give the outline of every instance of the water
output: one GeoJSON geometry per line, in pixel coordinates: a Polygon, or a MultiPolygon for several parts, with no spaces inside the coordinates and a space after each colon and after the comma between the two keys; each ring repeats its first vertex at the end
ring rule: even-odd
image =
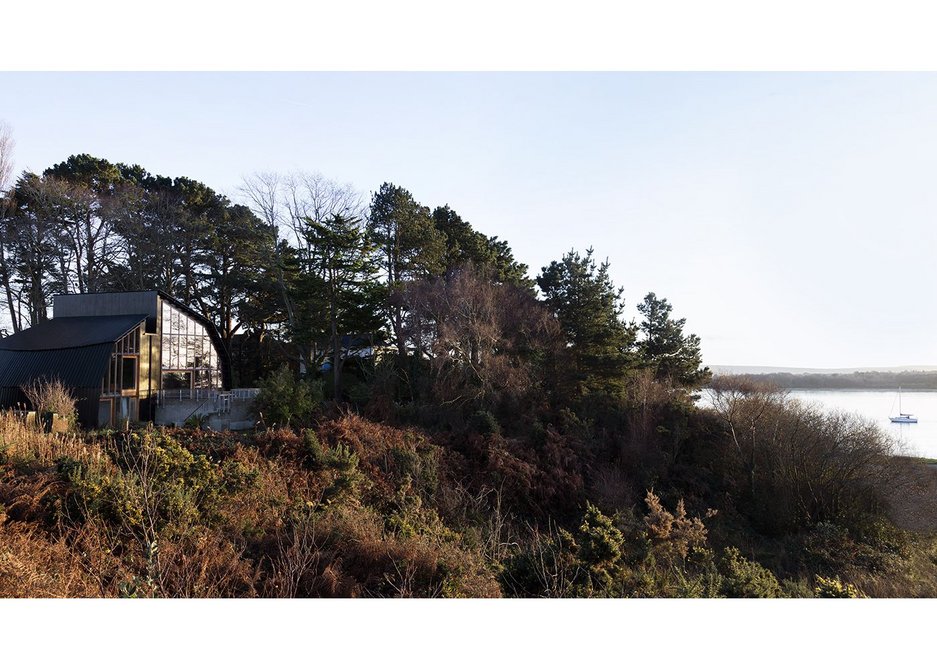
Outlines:
{"type": "Polygon", "coordinates": [[[890,422],[889,416],[898,415],[897,391],[839,390],[791,390],[788,395],[808,404],[814,404],[826,409],[835,409],[858,414],[872,420],[899,443],[903,452],[925,457],[937,458],[937,391],[902,391],[901,411],[914,414],[920,422],[914,424],[895,424],[890,422]]]}
{"type": "MultiPolygon", "coordinates": [[[[896,391],[877,390],[789,390],[787,395],[809,405],[814,405],[822,409],[836,410],[858,414],[873,421],[898,444],[899,453],[937,459],[937,391],[902,391],[901,412],[914,414],[920,422],[913,424],[896,424],[890,422],[889,416],[897,415],[899,411],[896,391]]],[[[699,404],[703,406],[710,404],[707,393],[703,392],[699,404]]]]}

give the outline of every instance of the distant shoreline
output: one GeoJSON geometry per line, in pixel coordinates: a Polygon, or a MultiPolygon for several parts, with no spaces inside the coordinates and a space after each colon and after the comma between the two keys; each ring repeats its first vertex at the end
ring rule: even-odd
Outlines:
{"type": "Polygon", "coordinates": [[[734,376],[745,380],[769,384],[782,389],[797,390],[895,390],[899,387],[907,391],[924,390],[937,391],[937,370],[932,371],[858,371],[850,373],[793,373],[789,372],[729,374],[716,372],[717,376],[734,376]]]}

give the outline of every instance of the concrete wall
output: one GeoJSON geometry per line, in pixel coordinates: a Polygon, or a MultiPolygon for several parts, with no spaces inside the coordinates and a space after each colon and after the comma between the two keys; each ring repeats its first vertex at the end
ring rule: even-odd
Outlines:
{"type": "Polygon", "coordinates": [[[207,426],[212,429],[219,430],[232,429],[230,430],[247,429],[253,427],[255,420],[250,411],[251,401],[234,401],[227,412],[222,413],[212,400],[184,400],[180,401],[167,401],[156,407],[154,424],[182,426],[186,419],[194,415],[207,417],[207,426]]]}

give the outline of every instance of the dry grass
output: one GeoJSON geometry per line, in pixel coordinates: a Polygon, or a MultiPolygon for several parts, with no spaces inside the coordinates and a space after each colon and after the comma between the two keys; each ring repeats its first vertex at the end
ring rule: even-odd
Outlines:
{"type": "Polygon", "coordinates": [[[107,465],[110,461],[104,453],[100,442],[94,441],[79,433],[52,434],[43,432],[32,426],[27,424],[25,419],[11,411],[1,411],[0,416],[0,459],[24,462],[33,462],[41,466],[51,466],[60,458],[66,457],[78,460],[84,463],[98,465],[107,465]]]}
{"type": "Polygon", "coordinates": [[[937,568],[937,538],[930,536],[915,536],[906,558],[902,559],[895,567],[883,572],[876,572],[868,569],[854,568],[846,568],[843,578],[856,586],[864,595],[874,598],[937,598],[937,578],[934,573],[937,568]]]}
{"type": "Polygon", "coordinates": [[[255,584],[257,575],[251,564],[243,558],[243,549],[236,546],[220,532],[208,529],[202,529],[177,539],[164,542],[160,548],[160,569],[156,576],[159,593],[166,597],[200,598],[249,597],[256,595],[255,584]]]}
{"type": "Polygon", "coordinates": [[[96,597],[103,595],[97,580],[89,574],[74,551],[70,550],[63,538],[54,539],[37,529],[28,527],[20,523],[0,524],[0,598],[23,598],[96,597]]]}
{"type": "Polygon", "coordinates": [[[62,381],[56,378],[52,379],[38,378],[28,385],[20,387],[35,410],[41,413],[51,412],[72,420],[76,417],[76,399],[62,381]]]}

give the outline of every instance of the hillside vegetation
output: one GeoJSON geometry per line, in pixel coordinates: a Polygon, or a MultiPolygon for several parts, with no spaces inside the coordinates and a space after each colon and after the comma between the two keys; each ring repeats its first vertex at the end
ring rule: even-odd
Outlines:
{"type": "Polygon", "coordinates": [[[661,385],[650,380],[629,389],[636,407],[620,416],[625,427],[609,441],[591,425],[571,420],[522,431],[492,420],[489,429],[442,430],[376,422],[350,410],[318,410],[299,424],[240,434],[184,429],[160,429],[56,435],[35,432],[7,413],[0,422],[0,596],[250,597],[341,596],[497,597],[612,596],[934,596],[937,592],[935,475],[920,463],[891,457],[880,433],[851,417],[822,415],[770,393],[728,387],[714,410],[699,411],[677,400],[661,385]]]}

